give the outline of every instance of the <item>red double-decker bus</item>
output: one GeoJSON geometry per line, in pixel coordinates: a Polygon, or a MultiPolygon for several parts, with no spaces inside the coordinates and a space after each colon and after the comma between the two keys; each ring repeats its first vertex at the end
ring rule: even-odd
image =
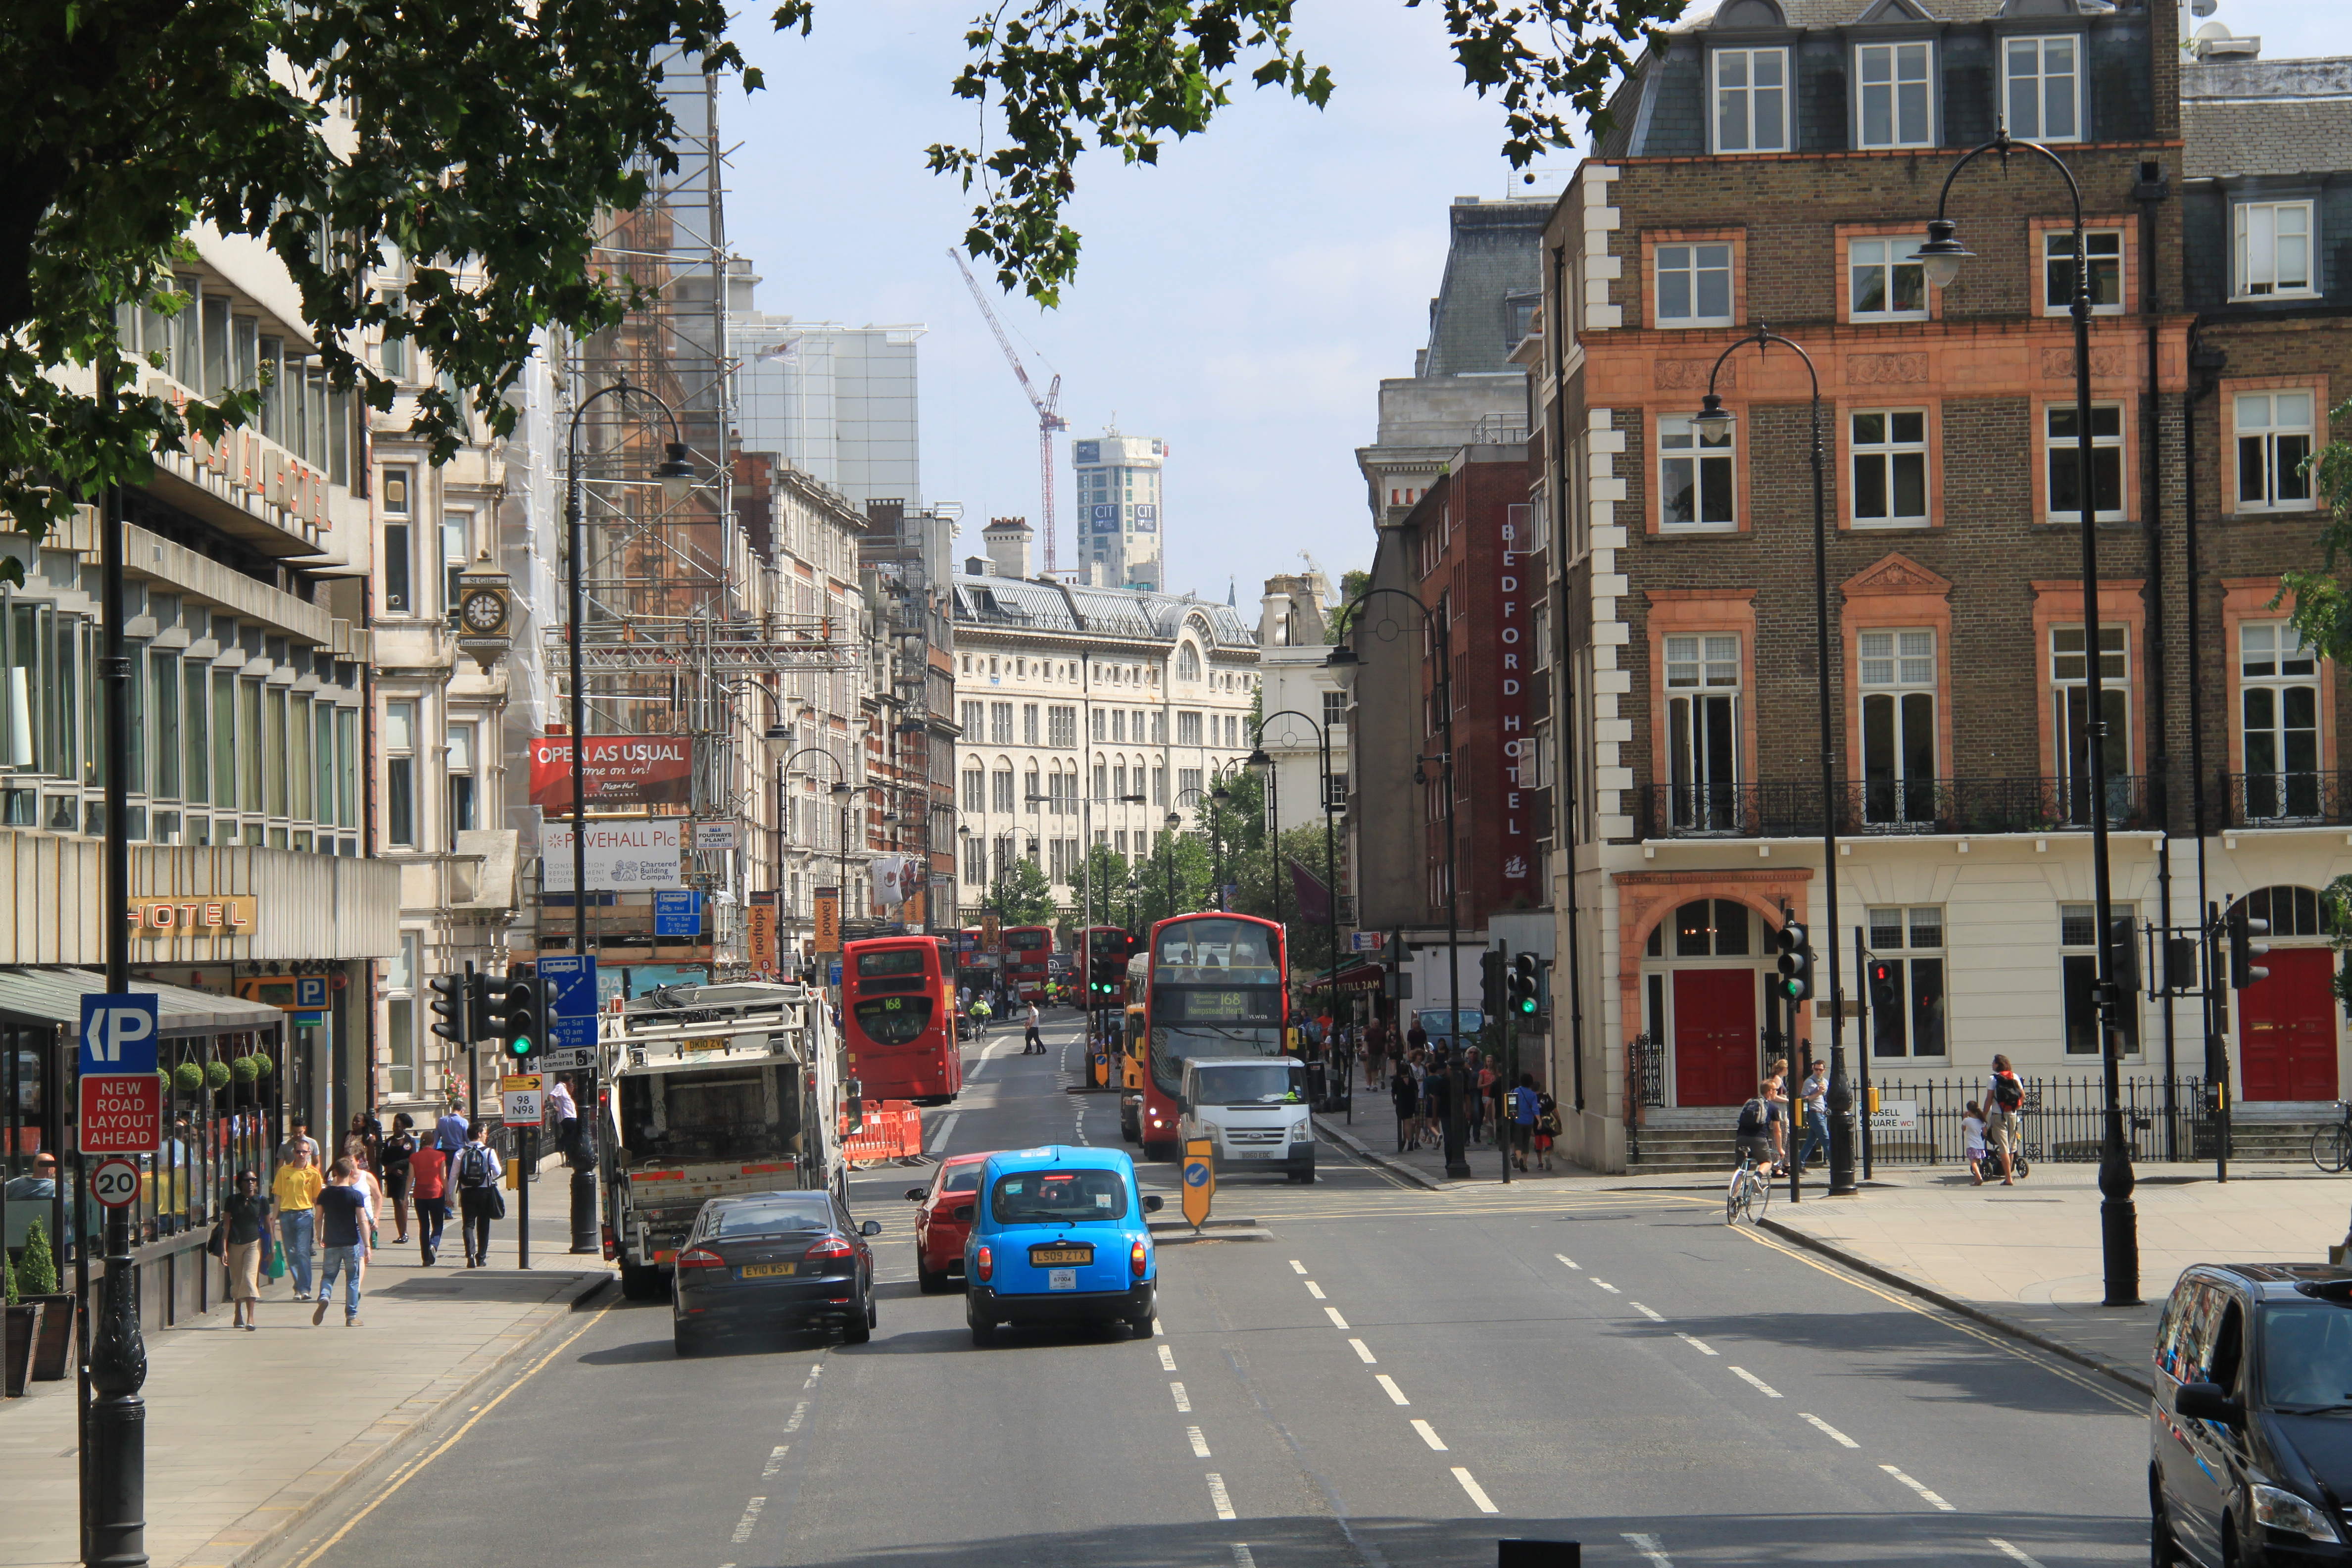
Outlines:
{"type": "Polygon", "coordinates": [[[902,1100],[938,1104],[952,1101],[961,1090],[962,1076],[955,1027],[954,985],[942,940],[929,936],[898,936],[848,942],[844,954],[844,1018],[849,1075],[858,1080],[866,1100],[902,1100]]]}
{"type": "Polygon", "coordinates": [[[1144,1153],[1150,1158],[1173,1158],[1178,1152],[1177,1093],[1186,1060],[1192,1057],[1281,1056],[1287,1036],[1286,948],[1282,925],[1252,916],[1209,912],[1174,916],[1153,926],[1145,954],[1141,1010],[1148,1037],[1138,1122],[1144,1153]]]}
{"type": "Polygon", "coordinates": [[[1054,950],[1052,928],[1042,926],[1006,927],[999,933],[1006,984],[1020,1000],[1044,1000],[1048,993],[1049,961],[1054,950]]]}

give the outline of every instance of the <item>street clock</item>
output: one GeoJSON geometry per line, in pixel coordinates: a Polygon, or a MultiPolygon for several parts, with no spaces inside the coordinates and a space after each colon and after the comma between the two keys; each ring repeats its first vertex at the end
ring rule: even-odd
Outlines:
{"type": "Polygon", "coordinates": [[[486,551],[481,558],[459,574],[457,580],[456,612],[458,649],[474,658],[487,676],[510,652],[510,577],[492,566],[486,551]]]}

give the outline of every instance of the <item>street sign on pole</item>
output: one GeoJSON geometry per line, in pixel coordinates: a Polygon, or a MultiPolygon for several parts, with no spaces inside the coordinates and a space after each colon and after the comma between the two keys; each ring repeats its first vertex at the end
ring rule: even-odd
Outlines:
{"type": "Polygon", "coordinates": [[[547,1017],[544,1021],[545,1046],[593,1049],[595,1039],[597,1005],[596,960],[594,955],[548,954],[537,960],[539,979],[542,980],[547,1017]]]}
{"type": "Polygon", "coordinates": [[[85,994],[81,999],[79,1068],[80,1074],[154,1074],[158,1067],[157,1042],[159,1003],[155,994],[85,994]]]}
{"type": "Polygon", "coordinates": [[[160,1152],[163,1099],[162,1079],[152,1070],[136,1074],[106,1073],[84,1076],[79,1081],[79,1151],[85,1154],[143,1154],[160,1152]]]}
{"type": "Polygon", "coordinates": [[[655,936],[697,938],[701,931],[702,894],[698,889],[657,890],[654,893],[655,936]]]}
{"type": "Polygon", "coordinates": [[[543,1121],[542,1073],[506,1074],[500,1079],[503,1121],[509,1127],[526,1126],[538,1128],[543,1121]]]}
{"type": "Polygon", "coordinates": [[[541,1052],[540,1060],[542,1071],[555,1072],[584,1070],[593,1066],[595,1054],[592,1047],[558,1047],[541,1052]]]}
{"type": "Polygon", "coordinates": [[[140,1173],[135,1163],[126,1158],[109,1158],[96,1166],[89,1175],[90,1194],[100,1203],[110,1209],[122,1207],[135,1202],[142,1185],[140,1173]]]}

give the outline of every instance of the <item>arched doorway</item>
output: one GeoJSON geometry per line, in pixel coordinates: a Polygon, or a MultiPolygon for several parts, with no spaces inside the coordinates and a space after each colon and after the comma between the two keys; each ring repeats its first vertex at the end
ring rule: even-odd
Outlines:
{"type": "Polygon", "coordinates": [[[2338,1095],[2337,1004],[2334,989],[2335,952],[2328,943],[2325,907],[2313,889],[2283,885],[2255,889],[2242,902],[2249,917],[2269,922],[2266,979],[2237,994],[2241,1098],[2247,1102],[2333,1102],[2338,1095]]]}
{"type": "Polygon", "coordinates": [[[1740,1105],[1754,1093],[1759,1076],[1759,940],[1751,910],[1734,899],[1700,899],[1685,902],[1650,933],[1646,956],[1671,963],[1650,973],[1654,1029],[1663,1024],[1671,1041],[1675,1105],[1685,1108],[1740,1105]]]}

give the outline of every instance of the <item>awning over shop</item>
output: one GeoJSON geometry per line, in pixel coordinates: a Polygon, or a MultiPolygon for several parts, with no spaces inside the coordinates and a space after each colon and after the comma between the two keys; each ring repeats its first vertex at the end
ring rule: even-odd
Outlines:
{"type": "MultiPolygon", "coordinates": [[[[81,968],[0,967],[0,1016],[21,1022],[47,1022],[79,1028],[82,996],[106,992],[104,974],[81,968]]],[[[133,981],[130,991],[158,997],[161,1035],[171,1037],[264,1029],[283,1025],[286,1015],[277,1007],[162,984],[133,981]]]]}
{"type": "MultiPolygon", "coordinates": [[[[1386,972],[1384,966],[1376,963],[1360,963],[1339,971],[1336,979],[1336,987],[1341,991],[1380,991],[1383,986],[1386,972]]],[[[1305,988],[1311,991],[1330,988],[1335,984],[1333,978],[1327,973],[1315,976],[1305,983],[1305,988]]]]}

